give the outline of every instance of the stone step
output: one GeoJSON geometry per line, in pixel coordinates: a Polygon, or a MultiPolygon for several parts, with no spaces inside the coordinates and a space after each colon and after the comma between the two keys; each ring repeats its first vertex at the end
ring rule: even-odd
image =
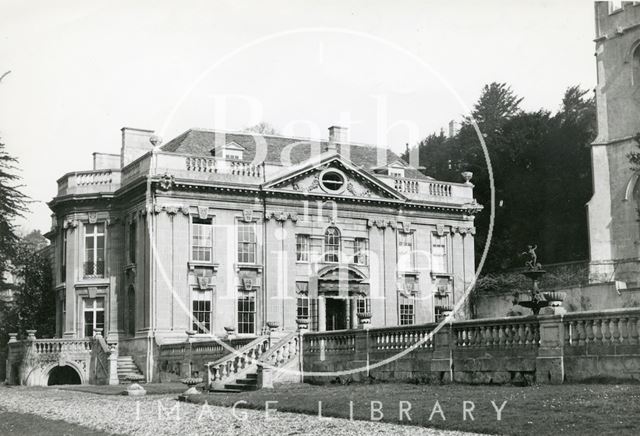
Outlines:
{"type": "Polygon", "coordinates": [[[138,369],[137,365],[133,364],[118,364],[118,368],[132,369],[136,370],[138,369]]]}
{"type": "Polygon", "coordinates": [[[257,385],[240,384],[236,383],[233,383],[229,384],[225,384],[224,386],[225,390],[238,391],[253,391],[258,389],[257,385]]]}
{"type": "Polygon", "coordinates": [[[224,389],[215,389],[208,392],[213,394],[217,393],[240,393],[245,391],[238,389],[230,389],[225,387],[224,389]]]}
{"type": "Polygon", "coordinates": [[[245,385],[257,385],[257,379],[237,379],[235,382],[235,383],[245,385]]]}
{"type": "Polygon", "coordinates": [[[258,375],[256,374],[258,373],[249,373],[245,375],[245,378],[250,379],[255,379],[257,380],[258,375]]]}

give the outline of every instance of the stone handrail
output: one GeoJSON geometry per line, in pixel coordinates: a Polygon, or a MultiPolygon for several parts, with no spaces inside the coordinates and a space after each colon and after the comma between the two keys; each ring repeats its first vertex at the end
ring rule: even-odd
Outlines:
{"type": "Polygon", "coordinates": [[[538,346],[540,339],[540,331],[538,321],[535,317],[525,316],[527,317],[514,317],[497,319],[466,321],[452,323],[452,333],[455,346],[460,348],[479,347],[503,347],[538,346]]]}
{"type": "Polygon", "coordinates": [[[232,353],[216,361],[205,364],[205,374],[206,378],[205,382],[207,387],[211,387],[214,385],[222,385],[227,381],[231,381],[240,375],[258,361],[263,354],[269,349],[271,339],[267,336],[261,336],[252,341],[248,344],[232,353]]]}
{"type": "Polygon", "coordinates": [[[300,337],[298,332],[291,332],[286,336],[279,340],[275,345],[271,346],[267,352],[260,357],[259,364],[263,362],[273,367],[278,367],[292,360],[299,354],[300,346],[299,348],[300,337]]]}
{"type": "MultiPolygon", "coordinates": [[[[112,353],[107,343],[102,335],[96,335],[94,338],[94,345],[92,348],[92,360],[96,363],[93,365],[96,371],[92,375],[96,383],[101,384],[109,382],[111,369],[110,366],[110,357],[112,353]]],[[[117,372],[117,365],[116,370],[117,372]]]]}
{"type": "Polygon", "coordinates": [[[638,345],[640,336],[640,309],[632,308],[628,309],[568,313],[563,316],[565,346],[573,347],[591,344],[596,345],[638,345]]]}

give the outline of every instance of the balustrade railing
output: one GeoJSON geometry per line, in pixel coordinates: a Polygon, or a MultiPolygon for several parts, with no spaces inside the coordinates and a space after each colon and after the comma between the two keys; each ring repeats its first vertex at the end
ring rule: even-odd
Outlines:
{"type": "Polygon", "coordinates": [[[185,159],[186,168],[188,171],[210,173],[226,174],[253,177],[262,177],[263,173],[263,165],[253,165],[249,162],[232,160],[218,160],[214,158],[196,157],[187,156],[185,159]]]}
{"type": "Polygon", "coordinates": [[[634,308],[603,312],[579,312],[566,314],[563,319],[564,327],[564,338],[565,346],[600,345],[638,345],[640,336],[640,310],[634,308]]]}
{"type": "Polygon", "coordinates": [[[433,348],[433,338],[429,336],[436,326],[436,324],[423,324],[425,325],[403,326],[381,329],[371,329],[369,332],[371,352],[372,351],[403,350],[422,341],[416,348],[419,349],[429,349],[433,348]]]}
{"type": "Polygon", "coordinates": [[[357,331],[349,330],[345,330],[343,331],[328,332],[305,335],[304,351],[310,353],[319,353],[322,351],[330,353],[351,353],[356,351],[356,337],[357,331]]]}
{"type": "Polygon", "coordinates": [[[537,318],[531,317],[518,318],[514,317],[512,318],[493,320],[481,320],[465,322],[461,322],[452,324],[454,342],[456,347],[462,348],[481,347],[502,347],[506,348],[526,346],[538,346],[540,339],[540,332],[537,318]]]}
{"type": "Polygon", "coordinates": [[[186,169],[190,171],[201,172],[213,173],[217,172],[216,164],[216,160],[214,158],[196,157],[186,157],[186,169]]]}
{"type": "Polygon", "coordinates": [[[65,352],[90,352],[92,339],[90,338],[85,338],[83,339],[38,339],[34,341],[35,347],[36,354],[55,354],[65,352]]]}
{"type": "Polygon", "coordinates": [[[206,364],[207,384],[209,386],[232,380],[252,367],[269,348],[270,344],[269,337],[264,336],[256,339],[234,352],[214,362],[206,364]]]}
{"type": "Polygon", "coordinates": [[[214,340],[200,341],[195,341],[190,344],[185,342],[162,344],[160,347],[160,356],[181,356],[188,352],[190,346],[193,354],[209,354],[214,355],[218,354],[223,355],[229,353],[228,346],[236,350],[243,347],[252,341],[254,338],[240,338],[229,341],[223,341],[227,348],[219,341],[214,340]]]}
{"type": "Polygon", "coordinates": [[[432,196],[452,197],[452,185],[444,183],[432,182],[428,182],[428,194],[432,196]]]}
{"type": "Polygon", "coordinates": [[[280,340],[279,340],[277,344],[269,348],[269,350],[258,360],[267,364],[272,367],[279,367],[289,362],[299,354],[300,350],[300,337],[298,332],[292,332],[280,340]]]}
{"type": "Polygon", "coordinates": [[[419,181],[415,180],[400,178],[396,178],[394,181],[394,186],[397,191],[401,192],[410,193],[414,193],[416,194],[420,192],[419,187],[419,181]]]}

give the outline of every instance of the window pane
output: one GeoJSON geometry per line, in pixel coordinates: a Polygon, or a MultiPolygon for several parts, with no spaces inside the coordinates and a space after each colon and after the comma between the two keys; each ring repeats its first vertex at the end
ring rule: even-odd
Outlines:
{"type": "Polygon", "coordinates": [[[251,334],[255,333],[255,296],[239,296],[237,307],[238,313],[238,333],[251,334]]]}
{"type": "Polygon", "coordinates": [[[255,226],[252,224],[238,224],[237,228],[238,236],[238,263],[256,263],[256,250],[257,248],[256,243],[255,226]]]}
{"type": "Polygon", "coordinates": [[[325,262],[339,262],[339,256],[341,249],[341,237],[340,233],[338,229],[334,227],[330,227],[325,231],[324,246],[324,252],[325,262]]]}

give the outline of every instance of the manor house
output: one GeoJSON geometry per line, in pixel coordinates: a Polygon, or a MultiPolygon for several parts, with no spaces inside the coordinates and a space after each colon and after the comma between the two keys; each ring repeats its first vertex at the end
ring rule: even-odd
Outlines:
{"type": "Polygon", "coordinates": [[[48,235],[54,245],[58,336],[83,339],[101,331],[108,344],[117,344],[120,356],[132,356],[147,376],[151,370],[154,345],[185,341],[188,331],[193,337],[258,336],[269,329],[295,331],[297,319],[307,319],[311,332],[357,328],[360,317],[377,327],[435,322],[453,309],[474,277],[474,214],[482,208],[474,200],[470,173],[463,173],[460,183],[441,182],[424,175],[389,150],[345,141],[346,128],[331,126],[327,142],[278,136],[191,129],[163,144],[151,131],[123,127],[121,154],[94,153],[93,170],[67,173],[58,180],[58,193],[49,204],[54,224],[48,235]]]}

